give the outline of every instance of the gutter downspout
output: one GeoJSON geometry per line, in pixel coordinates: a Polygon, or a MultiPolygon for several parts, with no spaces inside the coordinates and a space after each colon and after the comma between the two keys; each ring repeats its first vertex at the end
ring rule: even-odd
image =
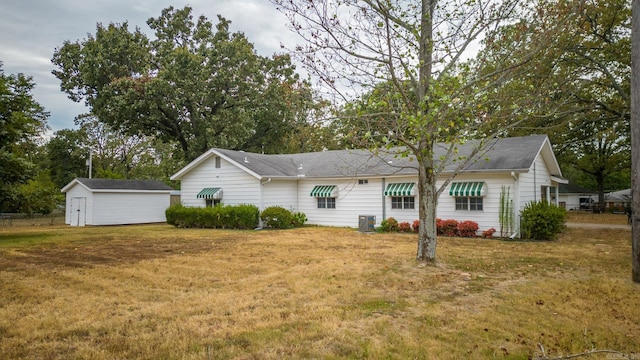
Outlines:
{"type": "Polygon", "coordinates": [[[514,201],[517,205],[517,211],[514,205],[513,210],[518,212],[515,217],[515,226],[514,233],[509,236],[510,240],[520,236],[520,217],[519,213],[520,209],[520,198],[519,179],[518,175],[513,171],[511,171],[511,176],[513,177],[514,181],[515,193],[515,197],[514,201]]]}
{"type": "Polygon", "coordinates": [[[533,200],[536,201],[537,201],[537,185],[536,168],[536,164],[534,161],[533,170],[534,190],[534,196],[533,200]]]}
{"type": "MultiPolygon", "coordinates": [[[[263,186],[268,183],[271,182],[272,179],[271,178],[267,178],[267,180],[263,182],[260,182],[260,187],[259,191],[260,195],[260,211],[264,210],[263,193],[263,186]]],[[[255,229],[261,229],[263,228],[263,224],[261,219],[259,217],[259,223],[257,228],[255,229]]]]}
{"type": "Polygon", "coordinates": [[[379,221],[386,219],[386,198],[384,194],[385,188],[385,178],[382,178],[382,189],[381,193],[382,197],[382,219],[379,221]]]}

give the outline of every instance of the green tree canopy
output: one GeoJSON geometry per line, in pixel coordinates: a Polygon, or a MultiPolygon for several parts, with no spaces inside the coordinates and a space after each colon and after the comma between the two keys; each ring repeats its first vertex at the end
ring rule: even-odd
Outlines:
{"type": "Polygon", "coordinates": [[[47,161],[45,165],[49,170],[51,179],[58,189],[63,187],[76,177],[88,177],[88,169],[86,163],[88,156],[85,145],[86,134],[81,130],[64,129],[56,131],[45,146],[46,157],[47,161]]]}
{"type": "Polygon", "coordinates": [[[630,162],[630,142],[629,138],[630,100],[631,6],[627,0],[613,0],[605,2],[558,0],[541,0],[536,2],[535,11],[527,21],[529,31],[521,31],[524,25],[520,23],[498,29],[490,42],[486,41],[477,61],[501,63],[504,58],[525,62],[511,81],[505,82],[487,95],[492,99],[491,116],[498,117],[509,115],[523,122],[518,127],[509,129],[507,135],[524,135],[543,132],[548,134],[554,145],[560,163],[581,185],[599,189],[602,196],[607,186],[621,186],[620,182],[606,182],[610,179],[618,179],[628,173],[630,162]],[[531,44],[544,43],[546,47],[533,59],[522,45],[522,38],[531,44]],[[524,94],[531,94],[527,101],[514,101],[524,94]]]}
{"type": "Polygon", "coordinates": [[[149,19],[147,23],[155,33],[155,39],[149,39],[138,29],[130,31],[127,23],[103,25],[98,24],[95,35],[89,35],[87,39],[73,43],[68,41],[54,53],[52,61],[59,68],[52,73],[61,80],[61,88],[74,101],[84,101],[99,120],[130,135],[143,134],[178,143],[185,159],[191,160],[212,147],[218,147],[263,152],[277,152],[299,125],[306,121],[306,104],[312,100],[311,89],[307,82],[301,81],[287,55],[259,56],[244,34],[229,32],[230,22],[219,15],[216,26],[203,16],[193,19],[190,6],[179,10],[170,7],[163,10],[160,17],[149,19]]]}
{"type": "Polygon", "coordinates": [[[34,165],[28,155],[35,149],[37,137],[48,127],[46,123],[48,116],[43,107],[34,100],[32,92],[35,85],[30,77],[23,74],[11,75],[5,75],[2,62],[0,60],[0,205],[16,200],[16,186],[25,182],[33,176],[34,165]]]}

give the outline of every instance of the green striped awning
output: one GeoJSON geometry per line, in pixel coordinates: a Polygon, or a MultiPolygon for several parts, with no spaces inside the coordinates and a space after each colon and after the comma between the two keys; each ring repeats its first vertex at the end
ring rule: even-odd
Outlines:
{"type": "Polygon", "coordinates": [[[414,185],[416,183],[391,183],[386,186],[384,194],[386,196],[390,196],[394,197],[401,196],[415,196],[414,185]]]}
{"type": "Polygon", "coordinates": [[[204,188],[197,194],[197,198],[202,199],[222,199],[222,189],[220,188],[204,188]]]}
{"type": "Polygon", "coordinates": [[[453,182],[450,187],[449,194],[450,196],[459,197],[480,197],[485,196],[485,191],[484,182],[453,182]]]}
{"type": "Polygon", "coordinates": [[[310,196],[315,197],[337,197],[337,186],[335,185],[317,185],[319,186],[314,186],[310,194],[310,196]]]}

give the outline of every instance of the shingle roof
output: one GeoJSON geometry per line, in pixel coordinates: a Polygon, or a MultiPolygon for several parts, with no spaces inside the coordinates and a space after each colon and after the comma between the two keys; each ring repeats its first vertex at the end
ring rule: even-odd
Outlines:
{"type": "MultiPolygon", "coordinates": [[[[92,190],[140,190],[151,191],[155,190],[160,191],[169,191],[173,190],[171,187],[158,180],[129,180],[115,179],[77,178],[73,180],[82,184],[92,190]]],[[[65,188],[69,186],[68,184],[65,188]]]]}
{"type": "MultiPolygon", "coordinates": [[[[268,155],[221,149],[211,149],[232,160],[263,177],[292,177],[300,175],[307,177],[333,177],[378,175],[382,176],[397,175],[412,175],[416,173],[417,165],[413,157],[404,158],[381,152],[376,155],[367,150],[340,150],[295,154],[268,155]]],[[[535,136],[507,138],[494,140],[478,155],[476,160],[465,167],[463,171],[504,171],[529,169],[547,139],[545,135],[535,136]]],[[[468,155],[478,145],[478,141],[470,141],[457,147],[459,156],[468,155]]],[[[443,144],[438,144],[435,149],[435,157],[436,163],[445,153],[448,147],[443,144]]],[[[458,164],[450,163],[444,171],[453,171],[458,164]]]]}
{"type": "Polygon", "coordinates": [[[593,194],[598,192],[596,191],[585,189],[576,185],[572,184],[559,184],[558,191],[561,194],[593,194]]]}

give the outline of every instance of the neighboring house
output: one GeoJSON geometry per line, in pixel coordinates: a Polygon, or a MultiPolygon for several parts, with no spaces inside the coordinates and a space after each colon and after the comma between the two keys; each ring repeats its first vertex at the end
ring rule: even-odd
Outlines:
{"type": "Polygon", "coordinates": [[[170,195],[173,189],[160,181],[152,180],[124,180],[76,178],[60,190],[66,194],[66,208],[65,223],[74,226],[97,225],[113,225],[164,222],[166,221],[165,212],[170,203],[170,195]]]}
{"type": "Polygon", "coordinates": [[[567,210],[591,210],[593,204],[597,203],[598,199],[598,194],[594,191],[587,190],[578,186],[570,184],[560,184],[559,189],[559,205],[563,207],[567,210]]]}
{"type": "MultiPolygon", "coordinates": [[[[276,205],[305,213],[309,224],[335,226],[358,227],[359,215],[374,215],[378,225],[382,219],[393,217],[404,223],[418,219],[417,164],[413,159],[372,153],[365,150],[344,150],[282,155],[266,155],[214,148],[203,154],[172,176],[171,180],[181,180],[181,199],[183,205],[197,207],[212,206],[221,202],[225,204],[253,204],[262,209],[276,205]]],[[[448,185],[439,198],[437,212],[438,218],[477,221],[481,231],[492,227],[499,229],[499,211],[502,188],[509,191],[516,217],[526,204],[534,200],[546,199],[557,204],[559,184],[565,183],[548,138],[544,135],[538,136],[499,139],[494,141],[448,185]]],[[[470,142],[459,147],[459,155],[469,154],[478,142],[470,142]]],[[[442,175],[447,176],[455,168],[455,164],[449,164],[442,175]]],[[[445,148],[437,145],[436,162],[445,148]]],[[[444,182],[444,178],[437,181],[439,187],[444,182]]]]}
{"type": "Polygon", "coordinates": [[[631,194],[631,189],[625,189],[620,191],[610,192],[605,195],[606,208],[621,208],[630,207],[632,199],[631,194]]]}

